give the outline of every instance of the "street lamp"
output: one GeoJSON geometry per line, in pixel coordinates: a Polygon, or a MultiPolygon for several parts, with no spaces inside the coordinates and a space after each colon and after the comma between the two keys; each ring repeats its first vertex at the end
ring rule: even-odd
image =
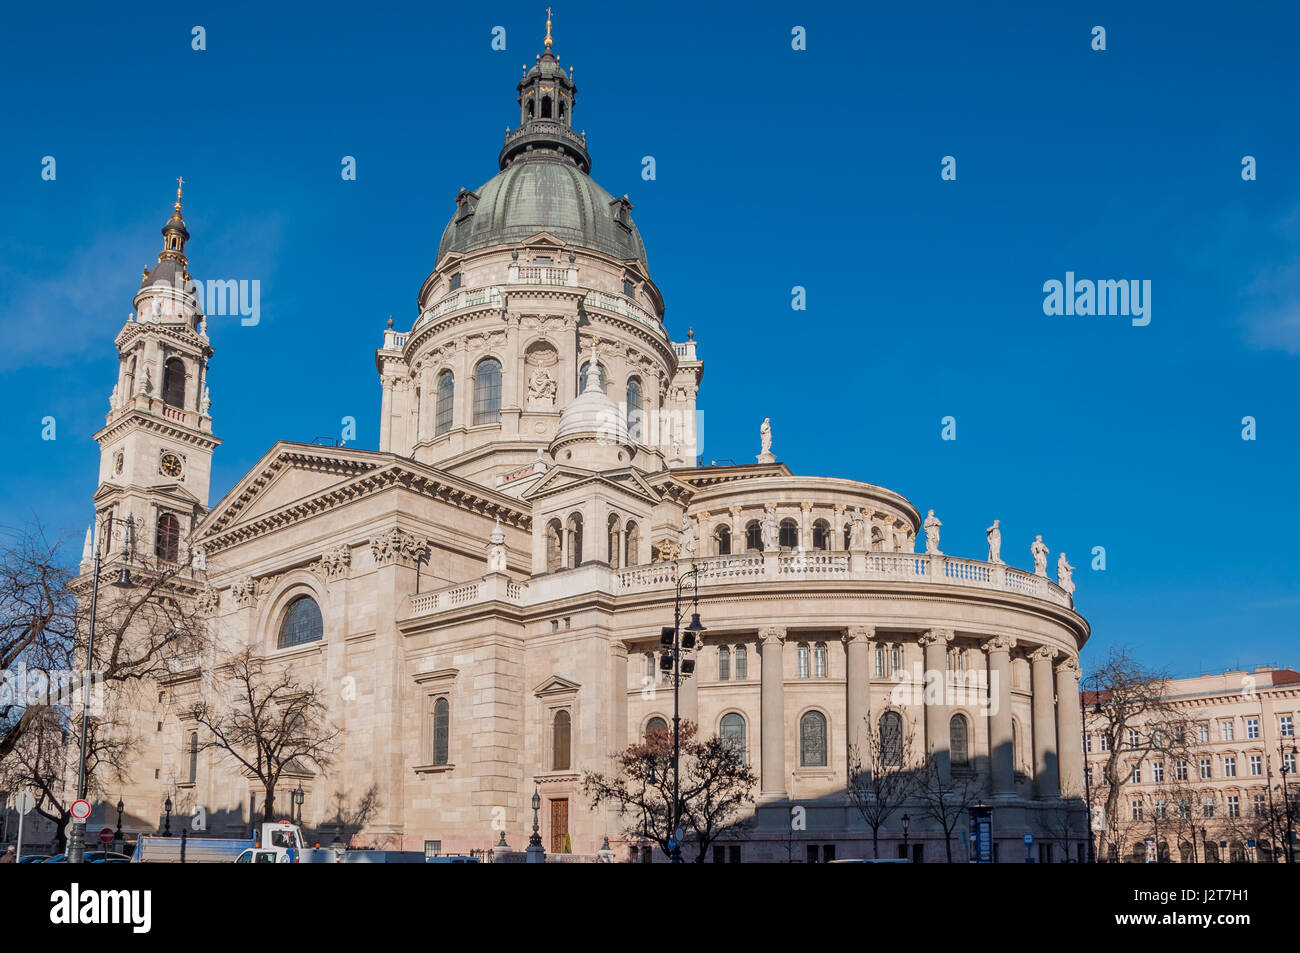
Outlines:
{"type": "Polygon", "coordinates": [[[302,809],[305,799],[305,793],[300,782],[294,793],[294,802],[297,806],[297,823],[300,828],[302,825],[302,809]]]}
{"type": "Polygon", "coordinates": [[[910,823],[910,814],[904,813],[901,818],[904,843],[904,859],[909,859],[908,840],[908,835],[910,823]]]}
{"type": "MultiPolygon", "coordinates": [[[[1293,846],[1292,805],[1289,797],[1288,778],[1292,771],[1288,771],[1286,754],[1283,741],[1279,741],[1279,750],[1281,762],[1282,786],[1282,804],[1286,824],[1285,863],[1294,863],[1293,846]]],[[[1295,748],[1293,742],[1293,758],[1295,753],[1295,748]]]]}
{"type": "Polygon", "coordinates": [[[1209,863],[1207,828],[1202,825],[1200,832],[1202,842],[1203,862],[1209,863]]]}
{"type": "Polygon", "coordinates": [[[164,836],[170,836],[170,815],[172,811],[173,804],[169,795],[164,802],[165,815],[164,836]]]}
{"type": "Polygon", "coordinates": [[[680,679],[693,675],[695,658],[683,658],[683,652],[693,650],[698,643],[699,636],[705,629],[700,620],[698,609],[698,586],[699,566],[694,564],[677,579],[674,609],[674,626],[661,629],[661,645],[666,649],[659,664],[662,671],[671,671],[673,676],[673,745],[672,754],[673,776],[673,801],[670,813],[671,822],[670,841],[673,845],[669,856],[672,863],[682,863],[680,839],[676,836],[680,826],[681,807],[679,774],[680,760],[680,679]],[[692,581],[691,621],[683,631],[681,627],[683,586],[688,580],[692,581]]]}
{"type": "MultiPolygon", "coordinates": [[[[86,654],[86,664],[83,688],[81,727],[79,742],[78,769],[76,800],[84,800],[86,795],[86,742],[90,701],[90,685],[94,660],[94,636],[101,563],[100,533],[106,525],[111,533],[112,524],[121,523],[123,527],[122,557],[125,561],[112,585],[117,588],[130,588],[133,584],[128,567],[134,551],[134,519],[129,513],[124,520],[106,514],[100,521],[92,540],[94,547],[94,558],[92,572],[92,590],[86,654]]],[[[85,841],[85,818],[78,819],[74,817],[71,830],[71,841],[68,852],[68,863],[83,863],[85,841]]]]}
{"type": "Polygon", "coordinates": [[[532,834],[529,840],[530,847],[536,847],[540,848],[542,846],[540,837],[538,815],[541,804],[539,791],[535,786],[535,792],[532,798],[532,807],[534,815],[532,834]]]}
{"type": "Polygon", "coordinates": [[[117,813],[117,825],[114,837],[114,847],[116,848],[122,841],[122,834],[121,825],[124,808],[124,803],[120,798],[116,805],[117,813]]]}

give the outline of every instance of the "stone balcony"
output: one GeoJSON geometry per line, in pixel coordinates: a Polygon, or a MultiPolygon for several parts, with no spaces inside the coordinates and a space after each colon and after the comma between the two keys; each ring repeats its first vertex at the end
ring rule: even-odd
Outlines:
{"type": "Polygon", "coordinates": [[[1073,611],[1072,596],[1047,578],[1009,566],[938,554],[861,552],[800,551],[701,557],[613,570],[602,564],[590,564],[571,570],[539,576],[527,583],[518,583],[501,574],[408,597],[404,620],[494,601],[522,608],[581,593],[602,592],[615,596],[659,592],[672,593],[680,575],[693,565],[699,566],[701,587],[765,582],[780,584],[827,580],[858,582],[899,581],[931,586],[1006,592],[1039,599],[1073,611]]]}

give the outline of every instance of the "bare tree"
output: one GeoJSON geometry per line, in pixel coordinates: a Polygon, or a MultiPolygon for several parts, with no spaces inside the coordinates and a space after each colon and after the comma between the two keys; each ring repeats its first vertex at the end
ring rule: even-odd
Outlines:
{"type": "Polygon", "coordinates": [[[872,832],[873,857],[878,858],[878,832],[906,801],[916,783],[913,767],[913,735],[910,724],[900,719],[901,727],[897,736],[879,731],[867,717],[862,751],[855,744],[849,747],[849,798],[872,832]]]}
{"type": "Polygon", "coordinates": [[[200,700],[188,712],[188,716],[211,735],[200,743],[200,750],[216,749],[226,752],[260,782],[264,793],[263,820],[273,821],[275,792],[284,771],[305,769],[309,765],[324,771],[333,761],[341,730],[328,719],[328,711],[316,686],[300,684],[287,668],[274,673],[248,646],[222,666],[218,676],[226,683],[223,701],[200,700]]]}
{"type": "Polygon", "coordinates": [[[1098,796],[1103,799],[1106,823],[1102,833],[1111,855],[1123,856],[1123,799],[1136,767],[1146,773],[1150,762],[1159,758],[1170,769],[1178,759],[1187,760],[1189,748],[1188,723],[1169,697],[1169,677],[1166,673],[1143,667],[1125,648],[1111,650],[1086,679],[1085,701],[1093,710],[1085,718],[1085,731],[1097,735],[1102,749],[1107,752],[1097,787],[1098,796]]]}
{"type": "MultiPolygon", "coordinates": [[[[732,741],[715,736],[699,741],[695,723],[683,721],[680,727],[681,771],[680,796],[681,803],[680,824],[697,848],[696,863],[703,862],[710,846],[720,838],[742,835],[745,826],[744,805],[753,803],[752,791],[758,780],[742,749],[732,741]]],[[[611,776],[596,771],[583,774],[582,791],[594,807],[613,805],[626,822],[625,835],[656,842],[665,853],[669,853],[668,841],[673,834],[672,813],[673,780],[671,731],[651,732],[644,743],[632,744],[616,757],[617,769],[611,776]]]]}
{"type": "Polygon", "coordinates": [[[337,829],[338,838],[343,841],[347,849],[352,849],[355,836],[361,832],[382,806],[377,785],[371,784],[354,806],[349,807],[346,794],[343,790],[334,791],[335,813],[329,824],[337,829]]]}
{"type": "Polygon", "coordinates": [[[928,754],[915,776],[914,796],[922,813],[938,824],[945,834],[945,848],[948,863],[953,863],[952,835],[964,815],[981,800],[984,784],[976,774],[948,770],[947,758],[928,754]]]}

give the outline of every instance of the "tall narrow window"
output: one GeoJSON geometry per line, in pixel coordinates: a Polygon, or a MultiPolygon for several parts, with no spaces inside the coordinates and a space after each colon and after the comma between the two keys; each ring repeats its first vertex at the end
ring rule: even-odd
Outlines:
{"type": "Polygon", "coordinates": [[[799,544],[798,535],[798,524],[792,519],[784,519],[779,526],[779,544],[782,549],[790,550],[798,548],[799,544]]]}
{"type": "Polygon", "coordinates": [[[571,717],[568,710],[562,709],[555,713],[553,721],[553,737],[552,746],[553,750],[552,769],[558,771],[570,769],[571,723],[571,717]]]}
{"type": "Polygon", "coordinates": [[[285,648],[320,640],[323,636],[323,619],[318,605],[314,599],[309,596],[300,596],[290,603],[280,627],[277,647],[285,648]]]}
{"type": "Polygon", "coordinates": [[[817,711],[808,711],[800,718],[800,765],[807,767],[824,767],[827,763],[827,723],[824,715],[817,711]]]}
{"type": "Polygon", "coordinates": [[[489,358],[479,362],[475,369],[474,378],[473,424],[477,425],[495,423],[499,421],[501,404],[502,380],[501,363],[495,359],[489,358]]]}
{"type": "Polygon", "coordinates": [[[969,767],[968,722],[962,714],[956,714],[950,721],[950,764],[955,767],[969,767]]]}
{"type": "Polygon", "coordinates": [[[746,727],[744,717],[734,712],[723,716],[720,725],[719,737],[743,755],[746,749],[746,727]]]}
{"type": "Polygon", "coordinates": [[[714,531],[715,549],[715,555],[731,555],[731,536],[730,529],[725,526],[720,526],[714,531]]]}
{"type": "Polygon", "coordinates": [[[891,673],[896,676],[903,671],[901,648],[896,645],[891,648],[891,673]]]}
{"type": "Polygon", "coordinates": [[[747,677],[747,648],[743,645],[737,645],[735,648],[735,666],[734,671],[736,680],[745,680],[747,677]]]}
{"type": "Polygon", "coordinates": [[[746,551],[762,551],[763,547],[760,523],[756,520],[751,520],[746,527],[746,551]]]}
{"type": "Polygon", "coordinates": [[[814,524],[812,530],[812,549],[822,551],[829,550],[830,546],[830,530],[829,525],[823,520],[817,520],[814,524]]]}
{"type": "Polygon", "coordinates": [[[183,408],[185,400],[186,374],[184,362],[178,358],[172,358],[167,360],[164,366],[162,395],[165,403],[174,407],[183,408]]]}
{"type": "Polygon", "coordinates": [[[643,398],[640,378],[633,377],[628,380],[626,397],[627,405],[627,426],[629,438],[636,443],[642,439],[643,398]]]}
{"type": "Polygon", "coordinates": [[[198,751],[199,749],[198,736],[198,732],[191,732],[188,742],[188,779],[189,783],[195,783],[197,778],[198,751]]]}
{"type": "Polygon", "coordinates": [[[826,643],[817,643],[814,648],[813,657],[813,673],[814,677],[821,678],[827,677],[827,657],[828,653],[826,643]]]}
{"type": "Polygon", "coordinates": [[[875,676],[879,678],[885,677],[885,651],[882,645],[875,646],[875,676]]]}
{"type": "Polygon", "coordinates": [[[449,702],[445,696],[440,696],[434,701],[432,715],[432,764],[436,766],[446,766],[449,762],[449,702]]]}
{"type": "Polygon", "coordinates": [[[797,648],[797,677],[802,678],[808,678],[810,673],[809,654],[809,648],[807,644],[800,643],[797,648]]]}
{"type": "Polygon", "coordinates": [[[719,648],[718,660],[719,680],[730,680],[730,650],[726,645],[719,648]]]}
{"type": "Polygon", "coordinates": [[[888,711],[881,716],[879,723],[882,762],[885,766],[894,767],[901,767],[903,763],[902,720],[900,715],[896,712],[888,711]]]}
{"type": "Polygon", "coordinates": [[[164,562],[174,563],[178,561],[179,555],[179,543],[180,531],[179,522],[173,514],[165,513],[158,518],[157,526],[155,554],[158,559],[164,562]]]}
{"type": "Polygon", "coordinates": [[[435,436],[446,433],[451,429],[453,422],[454,392],[454,376],[451,370],[444,370],[438,375],[436,385],[435,428],[435,436]]]}
{"type": "Polygon", "coordinates": [[[636,566],[639,562],[639,531],[637,525],[634,521],[629,521],[626,525],[626,543],[625,566],[636,566]]]}

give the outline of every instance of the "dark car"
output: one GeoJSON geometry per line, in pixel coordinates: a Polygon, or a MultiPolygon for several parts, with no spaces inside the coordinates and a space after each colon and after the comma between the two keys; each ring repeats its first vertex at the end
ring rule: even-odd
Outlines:
{"type": "Polygon", "coordinates": [[[49,860],[49,855],[26,855],[16,862],[23,864],[30,863],[42,863],[49,860]]]}
{"type": "MultiPolygon", "coordinates": [[[[130,862],[130,858],[124,854],[107,851],[88,851],[83,854],[83,863],[130,862]]],[[[52,856],[45,863],[64,863],[69,862],[66,853],[52,856]]]]}

